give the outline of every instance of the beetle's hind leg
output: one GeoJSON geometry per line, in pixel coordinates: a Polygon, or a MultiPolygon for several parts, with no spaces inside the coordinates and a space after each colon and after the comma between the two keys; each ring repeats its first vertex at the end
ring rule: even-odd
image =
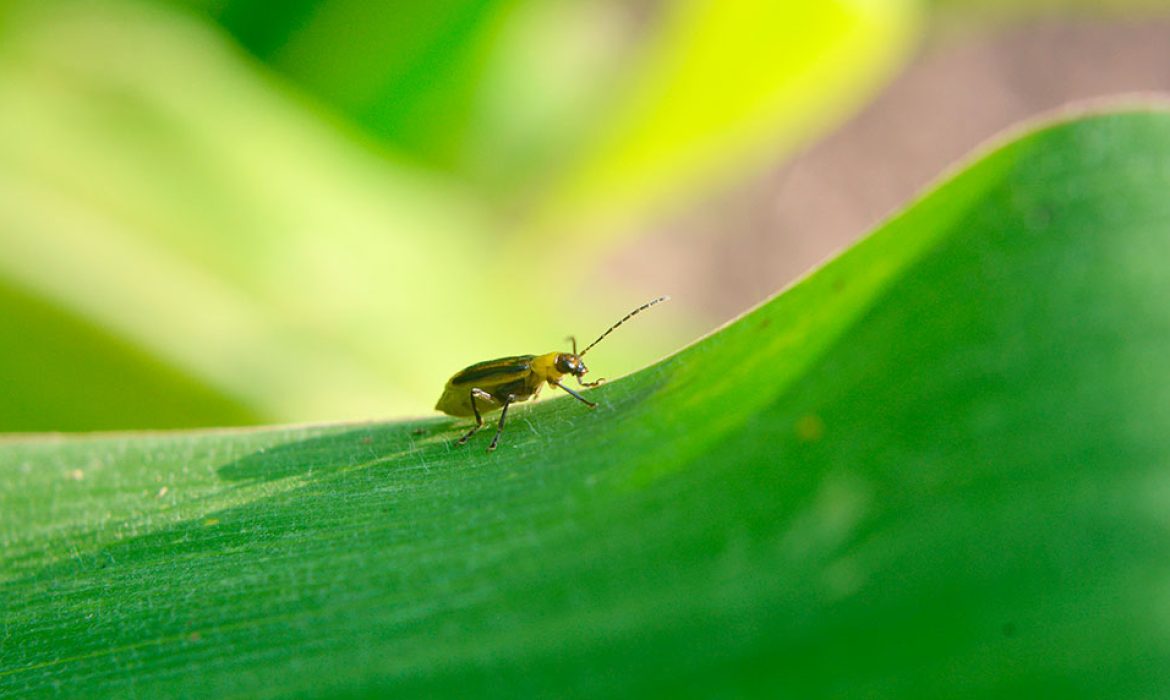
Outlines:
{"type": "MultiPolygon", "coordinates": [[[[471,388],[469,394],[469,399],[476,422],[476,424],[456,442],[460,445],[465,444],[470,438],[484,426],[484,422],[476,404],[476,399],[487,401],[494,401],[493,397],[484,390],[477,388],[471,388]]],[[[493,448],[495,443],[493,442],[493,448]]]]}
{"type": "Polygon", "coordinates": [[[504,426],[508,409],[511,404],[515,399],[515,395],[509,395],[505,400],[503,406],[501,416],[498,423],[497,430],[492,440],[487,449],[488,452],[495,450],[504,426]]]}

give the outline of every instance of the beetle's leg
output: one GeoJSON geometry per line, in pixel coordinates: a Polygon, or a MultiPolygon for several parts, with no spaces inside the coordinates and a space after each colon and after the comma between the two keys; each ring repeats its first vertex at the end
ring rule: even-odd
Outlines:
{"type": "Polygon", "coordinates": [[[575,375],[578,382],[580,386],[587,388],[592,388],[600,385],[607,380],[604,378],[600,378],[596,380],[591,382],[587,382],[583,381],[580,375],[575,375]]]}
{"type": "Polygon", "coordinates": [[[566,336],[566,341],[571,342],[572,348],[572,354],[577,356],[577,342],[575,336],[566,336]]]}
{"type": "Polygon", "coordinates": [[[550,384],[563,390],[578,400],[584,403],[591,408],[596,408],[597,404],[586,399],[579,394],[568,387],[556,381],[549,380],[550,384]]]}
{"type": "Polygon", "coordinates": [[[497,430],[492,440],[487,449],[488,452],[493,451],[496,447],[504,426],[508,409],[511,404],[515,399],[515,395],[509,395],[505,400],[503,406],[501,416],[498,423],[497,430]]]}
{"type": "Polygon", "coordinates": [[[471,437],[483,427],[484,422],[478,410],[476,403],[476,399],[487,400],[493,400],[490,394],[478,388],[472,387],[469,393],[469,399],[477,425],[473,427],[456,442],[460,445],[465,444],[471,437]]]}

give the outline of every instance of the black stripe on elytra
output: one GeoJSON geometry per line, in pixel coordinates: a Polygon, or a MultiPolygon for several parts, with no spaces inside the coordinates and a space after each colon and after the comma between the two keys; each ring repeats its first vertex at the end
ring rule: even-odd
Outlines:
{"type": "Polygon", "coordinates": [[[536,356],[530,355],[503,358],[477,363],[466,368],[454,376],[451,380],[453,384],[467,384],[493,378],[501,378],[528,372],[531,368],[531,361],[536,356]]]}

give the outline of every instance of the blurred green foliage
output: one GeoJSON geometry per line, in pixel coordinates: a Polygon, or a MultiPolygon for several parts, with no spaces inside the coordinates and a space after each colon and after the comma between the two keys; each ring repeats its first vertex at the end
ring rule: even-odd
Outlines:
{"type": "MultiPolygon", "coordinates": [[[[913,40],[917,9],[911,1],[799,3],[694,1],[667,3],[510,0],[375,4],[346,1],[285,3],[22,0],[5,5],[0,60],[0,283],[17,292],[1,299],[0,372],[2,430],[170,426],[329,419],[427,412],[450,372],[488,356],[552,350],[568,332],[588,336],[649,294],[686,290],[580,289],[580,281],[599,251],[633,223],[719,185],[822,131],[858,104],[898,63],[913,40]],[[101,334],[126,351],[117,387],[70,361],[48,336],[18,324],[50,308],[101,334]],[[77,400],[113,392],[122,394],[85,409],[41,410],[67,376],[77,400]],[[143,396],[162,371],[187,379],[166,387],[172,403],[204,408],[158,412],[143,396]],[[31,375],[17,356],[42,357],[41,371],[31,375]]],[[[631,327],[622,342],[598,349],[596,358],[612,376],[659,356],[698,326],[678,312],[673,327],[631,327]]]]}
{"type": "Polygon", "coordinates": [[[76,315],[0,282],[0,307],[3,311],[4,338],[4,399],[0,403],[0,425],[10,431],[32,431],[50,426],[59,431],[123,428],[127,425],[247,423],[261,419],[247,407],[206,389],[195,377],[187,376],[76,315]]]}

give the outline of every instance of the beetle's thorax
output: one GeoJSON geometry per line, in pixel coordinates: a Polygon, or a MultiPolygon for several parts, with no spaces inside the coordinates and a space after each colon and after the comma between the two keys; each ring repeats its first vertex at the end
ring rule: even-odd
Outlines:
{"type": "Polygon", "coordinates": [[[539,355],[534,358],[531,365],[532,371],[544,381],[557,381],[564,375],[556,369],[556,363],[557,357],[560,353],[554,352],[539,355]]]}

